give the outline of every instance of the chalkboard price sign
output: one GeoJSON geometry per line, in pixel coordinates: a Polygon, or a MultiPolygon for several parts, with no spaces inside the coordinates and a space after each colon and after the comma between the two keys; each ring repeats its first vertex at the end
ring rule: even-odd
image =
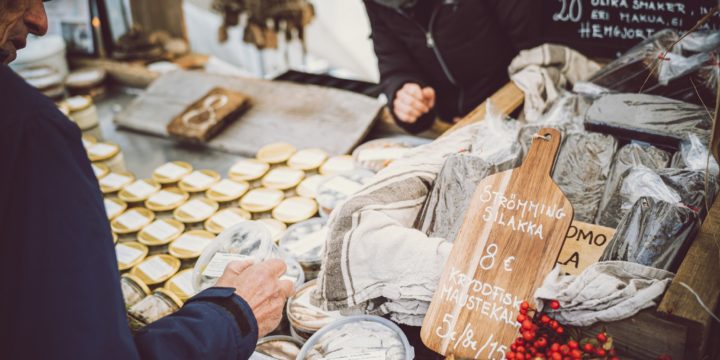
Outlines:
{"type": "MultiPolygon", "coordinates": [[[[667,28],[686,30],[693,26],[717,4],[717,0],[660,1],[642,0],[546,0],[543,17],[544,41],[565,44],[591,56],[614,57],[658,31],[667,28]]],[[[706,27],[720,29],[720,18],[715,17],[706,27]]]]}

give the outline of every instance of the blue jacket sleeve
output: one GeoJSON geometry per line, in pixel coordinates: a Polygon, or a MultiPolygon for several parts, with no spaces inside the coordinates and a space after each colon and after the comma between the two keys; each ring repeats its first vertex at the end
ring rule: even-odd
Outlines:
{"type": "Polygon", "coordinates": [[[210,288],[188,300],[181,310],[142,329],[135,335],[135,342],[142,359],[248,359],[254,351],[258,336],[258,327],[249,305],[234,293],[232,288],[210,288]]]}

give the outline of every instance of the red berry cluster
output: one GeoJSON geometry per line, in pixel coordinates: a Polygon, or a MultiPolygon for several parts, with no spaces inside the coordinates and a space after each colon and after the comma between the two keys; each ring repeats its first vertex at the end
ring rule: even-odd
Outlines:
{"type": "MultiPolygon", "coordinates": [[[[586,338],[579,341],[574,340],[563,326],[547,314],[531,308],[528,302],[522,302],[517,320],[520,325],[519,331],[521,335],[515,340],[505,358],[509,360],[564,360],[587,359],[619,360],[613,345],[612,339],[604,332],[599,333],[595,338],[586,338]]],[[[560,308],[559,301],[553,300],[549,305],[551,309],[556,310],[560,308]]]]}

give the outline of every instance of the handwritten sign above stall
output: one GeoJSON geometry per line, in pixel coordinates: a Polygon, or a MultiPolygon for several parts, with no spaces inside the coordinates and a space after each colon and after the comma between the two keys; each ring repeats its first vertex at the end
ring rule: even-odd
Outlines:
{"type": "Polygon", "coordinates": [[[521,301],[529,299],[555,265],[573,217],[573,207],[550,177],[561,140],[561,134],[555,129],[541,129],[534,139],[525,161],[519,168],[493,175],[482,180],[475,191],[465,218],[424,321],[421,333],[422,340],[431,349],[441,354],[458,358],[485,359],[504,359],[507,348],[518,335],[516,319],[521,301]]]}
{"type": "MultiPolygon", "coordinates": [[[[657,1],[649,0],[544,0],[543,29],[543,37],[546,42],[553,42],[568,45],[590,56],[613,57],[626,50],[658,31],[667,28],[687,30],[693,26],[717,4],[716,0],[657,1]]],[[[715,18],[706,26],[717,29],[720,25],[720,18],[715,18]]]]}

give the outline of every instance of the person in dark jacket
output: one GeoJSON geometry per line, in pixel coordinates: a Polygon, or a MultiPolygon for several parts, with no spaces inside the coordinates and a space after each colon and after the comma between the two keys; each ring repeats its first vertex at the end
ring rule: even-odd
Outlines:
{"type": "Polygon", "coordinates": [[[508,81],[507,67],[513,58],[520,50],[534,46],[540,29],[541,1],[525,0],[364,0],[372,31],[372,37],[380,71],[381,81],[392,113],[399,125],[410,132],[416,133],[429,129],[437,117],[451,123],[468,113],[508,81]]]}
{"type": "Polygon", "coordinates": [[[149,325],[133,335],[129,328],[119,282],[120,276],[101,193],[82,143],[80,129],[58,111],[55,104],[13,73],[6,65],[25,44],[28,33],[43,35],[48,26],[41,0],[0,0],[0,142],[0,282],[2,289],[0,300],[0,359],[246,359],[251,356],[258,338],[273,330],[280,322],[285,301],[292,291],[292,283],[278,280],[285,270],[285,264],[279,260],[260,263],[238,262],[229,264],[216,286],[194,296],[177,312],[149,325]]]}

